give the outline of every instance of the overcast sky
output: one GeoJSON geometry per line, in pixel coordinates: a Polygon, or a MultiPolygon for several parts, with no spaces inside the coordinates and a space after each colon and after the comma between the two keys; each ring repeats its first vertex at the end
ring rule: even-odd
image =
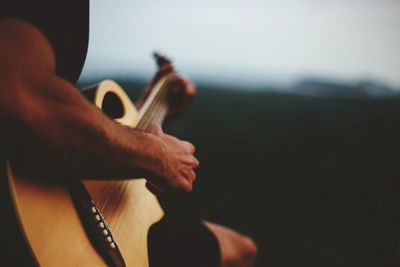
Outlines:
{"type": "Polygon", "coordinates": [[[150,56],[152,51],[157,49],[171,56],[181,72],[196,79],[207,79],[220,82],[226,81],[247,83],[288,82],[307,76],[323,77],[353,81],[361,79],[374,79],[400,88],[400,1],[394,0],[205,0],[198,1],[178,0],[122,0],[116,1],[97,0],[91,1],[90,38],[88,57],[84,68],[83,77],[95,76],[105,78],[131,74],[137,76],[149,77],[154,71],[154,65],[150,56]]]}

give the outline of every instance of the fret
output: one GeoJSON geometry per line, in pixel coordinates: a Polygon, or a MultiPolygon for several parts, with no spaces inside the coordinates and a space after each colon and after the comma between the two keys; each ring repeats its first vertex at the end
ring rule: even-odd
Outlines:
{"type": "Polygon", "coordinates": [[[159,80],[153,87],[149,96],[146,100],[139,112],[139,122],[136,128],[140,130],[145,130],[150,124],[154,124],[161,125],[163,122],[168,112],[168,102],[166,94],[167,89],[169,84],[177,75],[173,72],[159,79],[159,80]]]}

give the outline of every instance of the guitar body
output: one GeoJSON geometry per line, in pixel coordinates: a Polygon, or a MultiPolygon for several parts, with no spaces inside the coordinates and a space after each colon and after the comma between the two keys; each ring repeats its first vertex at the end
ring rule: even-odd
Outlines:
{"type": "MultiPolygon", "coordinates": [[[[26,245],[37,265],[44,266],[106,266],[110,265],[94,246],[87,233],[68,186],[58,185],[47,185],[36,183],[39,179],[22,174],[13,162],[8,162],[6,172],[8,188],[11,196],[11,203],[17,219],[14,223],[18,225],[26,245]]],[[[83,182],[97,208],[102,214],[127,267],[148,267],[147,236],[150,226],[162,218],[163,212],[155,196],[146,189],[144,179],[129,179],[116,181],[84,180],[83,182]]],[[[89,99],[100,108],[109,106],[112,113],[120,115],[117,121],[128,126],[135,127],[139,120],[137,111],[127,95],[117,84],[111,81],[105,81],[88,91],[89,99]]],[[[47,162],[43,162],[44,168],[47,162]]]]}

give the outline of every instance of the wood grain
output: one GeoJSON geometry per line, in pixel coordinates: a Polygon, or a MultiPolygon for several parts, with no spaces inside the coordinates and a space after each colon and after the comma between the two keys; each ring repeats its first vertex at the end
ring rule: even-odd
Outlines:
{"type": "MultiPolygon", "coordinates": [[[[12,169],[15,165],[8,163],[8,177],[13,200],[22,230],[33,254],[41,266],[106,266],[105,262],[93,247],[85,232],[67,187],[62,185],[44,185],[33,182],[39,177],[29,177],[20,173],[18,169],[12,169]]],[[[128,267],[148,267],[147,236],[149,227],[163,217],[163,212],[155,196],[146,189],[144,179],[129,179],[117,181],[106,181],[86,180],[84,183],[97,206],[103,214],[116,241],[128,267]]],[[[93,102],[101,109],[106,92],[112,92],[120,98],[124,111],[124,116],[115,120],[132,128],[138,123],[138,114],[133,104],[123,90],[114,81],[106,81],[101,83],[95,89],[93,102]]]]}

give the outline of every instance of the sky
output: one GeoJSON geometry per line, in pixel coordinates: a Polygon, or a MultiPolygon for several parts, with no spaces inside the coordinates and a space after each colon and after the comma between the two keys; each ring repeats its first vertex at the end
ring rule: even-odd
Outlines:
{"type": "Polygon", "coordinates": [[[150,54],[155,50],[161,51],[173,59],[179,72],[196,80],[204,80],[220,83],[262,85],[268,83],[289,83],[305,77],[318,77],[345,81],[372,80],[400,88],[400,1],[394,0],[205,0],[198,1],[178,0],[123,0],[115,1],[98,0],[91,1],[90,20],[90,38],[87,58],[81,78],[110,78],[123,76],[142,77],[147,80],[156,70],[150,54]]]}

